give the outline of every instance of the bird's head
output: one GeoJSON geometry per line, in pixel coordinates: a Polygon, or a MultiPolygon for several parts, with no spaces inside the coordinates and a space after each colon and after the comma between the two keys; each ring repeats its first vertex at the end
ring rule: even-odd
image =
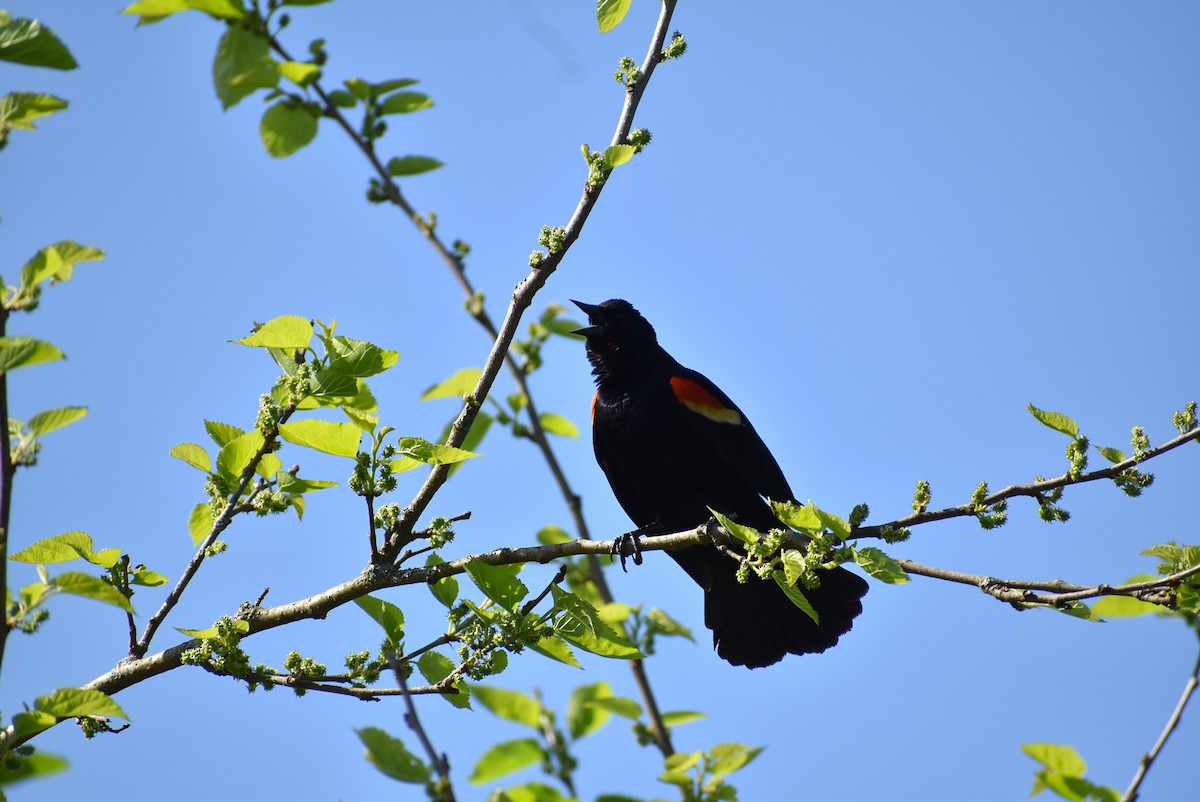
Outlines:
{"type": "Polygon", "coordinates": [[[611,299],[596,305],[573,301],[588,317],[588,325],[573,332],[585,337],[588,357],[598,381],[621,376],[658,363],[663,354],[652,326],[629,302],[621,299],[611,299]]]}

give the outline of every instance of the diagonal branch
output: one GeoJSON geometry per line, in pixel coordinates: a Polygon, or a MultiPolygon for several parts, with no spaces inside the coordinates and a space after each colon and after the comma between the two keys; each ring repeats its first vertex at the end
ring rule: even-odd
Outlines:
{"type": "Polygon", "coordinates": [[[1130,785],[1121,798],[1121,802],[1135,802],[1138,798],[1140,785],[1170,736],[1178,724],[1184,709],[1193,693],[1200,684],[1200,657],[1198,657],[1181,697],[1162,732],[1150,752],[1143,756],[1133,779],[1130,785]]]}

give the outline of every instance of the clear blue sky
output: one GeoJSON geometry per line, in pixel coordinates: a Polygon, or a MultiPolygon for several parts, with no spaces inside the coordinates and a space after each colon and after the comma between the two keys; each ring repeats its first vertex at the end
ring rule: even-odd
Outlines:
{"type": "MultiPolygon", "coordinates": [[[[917,479],[931,480],[936,507],[964,502],[981,479],[996,487],[1063,472],[1065,439],[1030,418],[1026,402],[1072,414],[1096,443],[1126,447],[1134,423],[1160,442],[1173,435],[1169,416],[1195,395],[1195,284],[1200,212],[1200,6],[1192,3],[684,3],[675,17],[690,50],[655,76],[638,119],[655,141],[612,179],[583,235],[537,304],[625,296],[644,311],[673,355],[717,381],[753,419],[800,495],[839,512],[867,500],[877,523],[906,514],[917,479]]],[[[364,202],[368,167],[349,142],[325,122],[316,143],[288,160],[269,159],[257,138],[258,99],[222,113],[211,86],[211,59],[221,27],[195,14],[137,30],[120,3],[10,1],[11,12],[44,20],[70,45],[82,68],[67,74],[0,65],[0,88],[55,92],[72,103],[33,134],[15,133],[0,158],[0,272],[9,277],[41,246],[68,237],[107,249],[108,259],[47,292],[42,309],[11,327],[58,343],[70,359],[12,376],[12,413],[20,418],[58,404],[89,405],[88,419],[47,439],[39,468],[19,476],[11,540],[17,546],[76,528],[174,578],[188,559],[187,512],[203,496],[198,473],[167,455],[172,444],[204,438],[203,418],[248,425],[275,371],[262,354],[226,342],[279,313],[339,319],[341,332],[403,351],[399,366],[374,384],[384,419],[405,434],[435,437],[456,406],[415,400],[425,387],[483,359],[488,348],[444,266],[396,210],[364,202]]],[[[693,628],[700,642],[666,641],[647,669],[666,709],[703,709],[710,718],[675,731],[682,751],[730,740],[769,747],[737,780],[743,799],[931,800],[1024,798],[1034,769],[1019,745],[1048,740],[1078,747],[1094,780],[1123,788],[1167,719],[1195,659],[1196,641],[1178,621],[1141,619],[1090,624],[1042,610],[1018,613],[972,589],[918,578],[903,588],[874,584],[854,630],[835,650],[752,673],[723,664],[707,646],[699,590],[667,559],[653,554],[641,568],[611,577],[622,600],[664,608],[693,628]]],[[[642,58],[659,4],[640,0],[616,33],[598,35],[591,2],[394,3],[345,0],[296,12],[286,40],[297,54],[317,35],[328,39],[327,79],[418,77],[437,107],[394,122],[383,152],[436,155],[447,167],[403,183],[416,208],[437,210],[443,236],[471,243],[470,272],[499,316],[544,224],[564,225],[586,177],[578,146],[608,143],[622,98],[612,74],[622,54],[642,58]]],[[[70,757],[72,772],[13,792],[25,799],[394,799],[412,796],[365,764],[353,727],[379,726],[406,737],[399,704],[246,692],[236,683],[181,669],[120,694],[133,728],[87,743],[68,725],[39,738],[41,748],[70,757]]],[[[1159,481],[1138,501],[1100,483],[1067,493],[1070,524],[1046,525],[1021,501],[998,532],[959,521],[920,527],[894,556],[999,577],[1115,582],[1154,566],[1137,552],[1163,540],[1197,541],[1194,507],[1200,452],[1189,446],[1153,465],[1159,481]]],[[[269,604],[299,599],[356,574],[366,561],[358,503],[344,488],[313,496],[305,520],[239,521],[168,624],[202,628],[270,586],[269,604]]],[[[532,542],[539,527],[571,521],[533,448],[494,433],[433,504],[433,514],[474,511],[448,556],[532,542]]],[[[47,689],[90,681],[124,654],[124,617],[108,606],[62,597],[43,633],[9,641],[0,705],[7,716],[47,689]]],[[[675,795],[657,780],[659,761],[615,720],[581,753],[580,794],[675,795]]],[[[293,647],[339,668],[344,654],[380,640],[373,624],[356,608],[247,642],[253,659],[279,665],[293,647]]],[[[461,800],[485,797],[464,779],[490,742],[524,736],[517,726],[422,698],[419,705],[436,743],[450,755],[461,800]]],[[[594,658],[581,673],[526,655],[494,684],[541,693],[561,710],[574,684],[607,680],[620,695],[636,695],[627,666],[594,658]]],[[[586,425],[592,382],[579,344],[557,340],[532,385],[542,406],[586,425]]],[[[597,536],[629,528],[597,467],[586,435],[556,444],[597,536]]],[[[1191,711],[1144,784],[1144,799],[1194,798],[1200,711],[1191,711]]],[[[408,614],[410,645],[441,633],[429,593],[420,587],[385,594],[408,614]]],[[[286,452],[313,477],[345,480],[345,462],[286,452]]],[[[144,616],[162,600],[152,589],[134,599],[144,616]]],[[[395,500],[407,501],[418,478],[407,476],[395,500]]],[[[31,581],[31,569],[13,565],[14,582],[31,581]]],[[[163,630],[158,648],[183,637],[163,630]]]]}

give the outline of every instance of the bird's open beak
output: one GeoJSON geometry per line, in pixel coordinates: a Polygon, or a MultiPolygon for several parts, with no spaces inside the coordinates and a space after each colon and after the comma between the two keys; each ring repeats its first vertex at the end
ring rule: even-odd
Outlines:
{"type": "Polygon", "coordinates": [[[598,305],[593,305],[575,300],[571,300],[575,305],[588,316],[590,325],[571,331],[574,334],[584,336],[585,338],[601,334],[603,333],[603,313],[598,305]]]}

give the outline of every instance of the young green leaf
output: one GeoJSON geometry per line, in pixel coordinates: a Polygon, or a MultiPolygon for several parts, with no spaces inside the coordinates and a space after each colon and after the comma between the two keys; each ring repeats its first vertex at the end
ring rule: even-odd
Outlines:
{"type": "Polygon", "coordinates": [[[477,384],[482,372],[478,367],[468,367],[460,370],[447,379],[429,387],[420,395],[419,400],[424,401],[438,398],[449,397],[460,398],[464,395],[473,391],[477,384]]]}
{"type": "Polygon", "coordinates": [[[485,784],[519,770],[537,764],[544,759],[544,751],[537,741],[529,738],[497,743],[487,750],[477,763],[473,772],[468,779],[472,784],[485,784]]]}
{"type": "Polygon", "coordinates": [[[400,352],[383,349],[371,343],[342,336],[330,338],[328,342],[330,358],[329,370],[358,378],[366,378],[386,371],[398,362],[400,352]]]}
{"type": "Polygon", "coordinates": [[[602,706],[592,706],[595,702],[612,699],[613,695],[611,688],[605,680],[594,684],[577,686],[573,691],[568,702],[567,711],[568,729],[573,739],[579,739],[598,730],[605,725],[610,718],[612,711],[602,706]]]}
{"type": "Polygon", "coordinates": [[[92,554],[93,541],[86,533],[79,531],[71,531],[38,541],[8,557],[10,560],[24,563],[45,565],[66,562],[92,554]]]}
{"type": "Polygon", "coordinates": [[[402,157],[394,157],[387,162],[387,171],[391,176],[400,177],[418,175],[444,166],[443,162],[431,157],[415,155],[409,155],[402,157]]]}
{"type": "Polygon", "coordinates": [[[431,771],[421,760],[406,749],[402,742],[380,729],[371,727],[355,730],[366,749],[365,755],[369,762],[386,775],[394,779],[411,783],[427,783],[431,777],[431,771]]]}
{"type": "Polygon", "coordinates": [[[1127,458],[1124,452],[1119,449],[1111,447],[1107,447],[1095,446],[1096,450],[1110,462],[1115,464],[1122,462],[1127,458]]]}
{"type": "MultiPolygon", "coordinates": [[[[1130,596],[1108,595],[1096,600],[1092,605],[1092,609],[1095,614],[1103,618],[1130,617],[1162,611],[1161,607],[1130,596]]],[[[1124,584],[1130,584],[1151,581],[1160,578],[1149,574],[1139,574],[1129,578],[1124,584]]]]}
{"type": "Polygon", "coordinates": [[[330,480],[316,480],[301,478],[286,472],[278,472],[277,477],[280,491],[293,494],[304,494],[338,486],[338,482],[330,480]]]}
{"type": "Polygon", "coordinates": [[[211,509],[207,503],[201,502],[194,506],[189,515],[188,529],[193,546],[198,546],[211,532],[214,518],[211,509]]]}
{"type": "Polygon", "coordinates": [[[213,65],[214,86],[223,108],[227,110],[258,89],[273,88],[278,84],[280,74],[274,60],[270,57],[268,40],[256,32],[238,25],[229,25],[219,41],[213,65]]]}
{"type": "MultiPolygon", "coordinates": [[[[203,629],[193,629],[176,627],[176,630],[183,634],[196,639],[210,639],[216,637],[219,631],[219,626],[214,626],[203,629]]],[[[233,620],[233,630],[240,635],[246,635],[249,631],[249,622],[242,620],[233,620]]]]}
{"type": "Polygon", "coordinates": [[[23,287],[32,288],[49,279],[52,284],[71,279],[76,264],[87,261],[98,261],[104,258],[104,252],[96,247],[83,245],[71,240],[64,240],[42,249],[24,265],[21,271],[21,282],[23,287]]]}
{"type": "Polygon", "coordinates": [[[545,545],[551,545],[561,543],[570,542],[574,540],[566,531],[559,527],[554,525],[547,525],[537,532],[536,538],[539,543],[545,545]]]}
{"type": "Polygon", "coordinates": [[[489,711],[500,718],[535,729],[540,729],[542,718],[542,706],[533,697],[521,692],[487,685],[473,684],[469,687],[475,699],[489,711]]]}
{"type": "Polygon", "coordinates": [[[571,649],[563,639],[556,635],[549,635],[543,637],[536,643],[529,647],[534,651],[544,656],[572,667],[582,669],[581,665],[571,649]]]}
{"type": "Polygon", "coordinates": [[[626,163],[631,160],[637,150],[632,145],[622,144],[618,144],[606,148],[602,157],[602,166],[606,171],[626,163]]]}
{"type": "Polygon", "coordinates": [[[216,461],[217,469],[226,476],[232,478],[238,478],[255,456],[263,447],[265,442],[262,433],[257,430],[252,430],[237,437],[224,446],[218,454],[216,461]]]}
{"type": "Polygon", "coordinates": [[[217,446],[222,448],[244,433],[242,429],[233,425],[214,421],[204,420],[204,426],[206,431],[217,446]]]}
{"type": "MultiPolygon", "coordinates": [[[[455,576],[447,576],[429,584],[430,591],[436,599],[447,608],[453,607],[459,593],[459,585],[455,576]]],[[[426,561],[427,566],[441,564],[445,561],[436,554],[430,553],[426,561]]]]}
{"type": "Polygon", "coordinates": [[[600,656],[625,659],[637,659],[644,656],[636,647],[601,619],[595,608],[577,595],[563,590],[556,585],[551,587],[556,609],[561,611],[555,620],[554,627],[555,632],[573,644],[600,656]]]}
{"type": "Polygon", "coordinates": [[[396,92],[383,98],[381,105],[381,111],[383,115],[394,114],[405,114],[433,107],[434,103],[427,95],[417,92],[396,92]]]}
{"type": "Polygon", "coordinates": [[[646,621],[651,631],[658,635],[683,637],[695,643],[695,639],[689,629],[658,608],[652,608],[646,616],[646,621]]]}
{"type": "Polygon", "coordinates": [[[480,454],[463,449],[437,444],[433,444],[421,438],[413,437],[401,437],[398,442],[398,452],[403,455],[428,464],[447,464],[459,462],[475,457],[480,456],[480,454]]]}
{"type": "Polygon", "coordinates": [[[506,610],[514,611],[528,593],[528,589],[517,576],[521,566],[517,565],[491,566],[475,558],[466,564],[465,571],[479,589],[488,597],[506,610]]]}
{"type": "Polygon", "coordinates": [[[823,530],[824,526],[820,517],[814,508],[790,501],[779,502],[775,501],[772,506],[777,517],[786,525],[793,529],[812,534],[818,534],[823,530]]]}
{"type": "Polygon", "coordinates": [[[262,116],[259,127],[261,140],[268,154],[277,158],[290,156],[313,141],[318,131],[318,117],[309,106],[300,104],[287,100],[282,100],[269,107],[262,116]]]}
{"type": "Polygon", "coordinates": [[[10,19],[0,27],[0,60],[16,63],[62,70],[76,69],[78,64],[64,43],[48,28],[38,21],[30,19],[10,19]]]}
{"type": "Polygon", "coordinates": [[[203,447],[197,444],[191,442],[178,444],[170,449],[170,455],[206,473],[211,473],[212,465],[209,455],[203,447]]]}
{"type": "Polygon", "coordinates": [[[68,572],[51,578],[51,585],[62,592],[95,600],[118,607],[130,613],[134,611],[129,601],[124,595],[111,585],[91,575],[79,572],[68,572]]]}
{"type": "MultiPolygon", "coordinates": [[[[63,771],[69,767],[69,763],[64,758],[54,755],[40,752],[27,756],[22,756],[15,754],[10,755],[7,761],[0,765],[0,786],[6,786],[22,780],[44,776],[63,771]]],[[[49,726],[53,724],[53,718],[50,722],[49,726]]]]}
{"type": "Polygon", "coordinates": [[[1071,437],[1077,437],[1079,430],[1078,424],[1071,418],[1061,413],[1039,409],[1029,402],[1027,409],[1034,417],[1046,426],[1071,437]]]}
{"type": "Polygon", "coordinates": [[[758,542],[759,534],[756,530],[751,527],[737,523],[725,515],[709,507],[710,511],[719,524],[731,534],[748,545],[752,545],[758,542]]]}
{"type": "Polygon", "coordinates": [[[389,643],[393,648],[398,650],[404,638],[404,616],[402,610],[392,603],[367,595],[354,599],[356,604],[384,629],[389,643]]]}
{"type": "Polygon", "coordinates": [[[888,584],[896,584],[907,583],[909,579],[907,574],[898,562],[876,547],[861,547],[852,550],[855,562],[872,576],[888,584]]]}
{"type": "Polygon", "coordinates": [[[543,429],[549,433],[572,438],[576,438],[580,435],[577,426],[567,418],[556,413],[550,412],[542,412],[539,416],[539,421],[543,429]]]}
{"type": "Polygon", "coordinates": [[[130,718],[113,699],[101,691],[81,688],[64,688],[56,690],[49,695],[38,697],[35,703],[35,709],[60,718],[83,716],[116,716],[127,720],[130,718]]]}
{"type": "Polygon", "coordinates": [[[704,719],[708,716],[703,713],[691,711],[670,711],[662,714],[662,719],[665,726],[670,727],[675,727],[690,722],[704,719]]]}
{"type": "Polygon", "coordinates": [[[28,366],[44,362],[60,360],[64,358],[63,353],[52,344],[26,336],[16,336],[12,337],[0,337],[0,373],[7,372],[17,368],[28,366]]]}
{"type": "MultiPolygon", "coordinates": [[[[456,667],[455,663],[449,658],[435,651],[426,651],[418,660],[417,665],[420,672],[430,684],[436,684],[442,681],[454,671],[456,667]]],[[[456,708],[471,708],[471,688],[460,678],[453,683],[458,692],[441,694],[442,698],[456,708]]]]}
{"type": "Polygon", "coordinates": [[[314,80],[320,76],[320,67],[310,62],[283,61],[278,64],[278,68],[282,76],[302,87],[306,87],[314,80]]]}
{"type": "Polygon", "coordinates": [[[256,328],[249,336],[233,341],[234,343],[254,347],[293,349],[307,348],[312,340],[313,332],[312,321],[301,316],[287,315],[274,318],[256,328]]]}
{"type": "Polygon", "coordinates": [[[44,411],[33,416],[28,423],[28,428],[32,434],[40,436],[70,424],[85,417],[87,413],[87,407],[63,407],[44,411]]]}
{"type": "Polygon", "coordinates": [[[803,592],[793,585],[787,582],[785,577],[779,570],[772,573],[772,578],[794,605],[800,609],[815,623],[819,625],[820,623],[818,614],[804,595],[803,592]]]}
{"type": "Polygon", "coordinates": [[[362,430],[352,423],[336,423],[318,419],[308,419],[300,421],[284,423],[279,426],[280,436],[288,442],[336,456],[353,457],[357,456],[362,430]]]}
{"type": "Polygon", "coordinates": [[[709,753],[713,759],[709,769],[711,775],[715,777],[724,776],[739,770],[751,762],[763,751],[764,747],[752,748],[743,744],[731,743],[723,743],[710,748],[709,753]]]}
{"type": "Polygon", "coordinates": [[[614,29],[624,19],[631,5],[631,0],[597,0],[597,20],[600,33],[606,33],[614,29]]]}
{"type": "Polygon", "coordinates": [[[13,92],[0,97],[0,142],[4,139],[9,129],[32,131],[37,129],[32,121],[67,108],[69,104],[64,100],[53,95],[27,92],[13,92]]]}

